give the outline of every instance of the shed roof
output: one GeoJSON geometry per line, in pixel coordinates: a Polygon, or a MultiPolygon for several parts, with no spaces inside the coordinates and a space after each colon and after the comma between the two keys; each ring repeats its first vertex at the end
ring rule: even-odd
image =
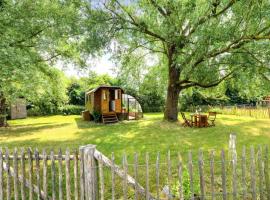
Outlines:
{"type": "Polygon", "coordinates": [[[114,89],[121,89],[123,93],[124,91],[121,87],[117,86],[112,86],[104,85],[100,85],[102,86],[98,86],[98,87],[93,89],[86,92],[86,94],[90,94],[95,92],[100,89],[104,88],[108,88],[111,89],[109,88],[114,89]]]}

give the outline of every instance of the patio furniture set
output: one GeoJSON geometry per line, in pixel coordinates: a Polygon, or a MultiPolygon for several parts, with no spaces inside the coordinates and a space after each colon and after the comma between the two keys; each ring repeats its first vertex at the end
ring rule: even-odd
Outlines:
{"type": "Polygon", "coordinates": [[[185,113],[181,112],[182,117],[184,121],[182,125],[185,127],[199,127],[197,128],[206,127],[215,126],[216,112],[209,112],[207,116],[207,114],[195,113],[191,113],[190,115],[190,119],[187,119],[185,113]]]}

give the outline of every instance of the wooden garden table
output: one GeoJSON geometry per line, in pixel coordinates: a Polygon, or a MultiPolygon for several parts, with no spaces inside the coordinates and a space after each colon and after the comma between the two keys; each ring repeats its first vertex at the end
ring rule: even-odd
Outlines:
{"type": "Polygon", "coordinates": [[[194,126],[197,127],[207,127],[208,124],[207,119],[207,115],[203,114],[199,114],[195,113],[193,114],[191,114],[191,120],[194,126]]]}

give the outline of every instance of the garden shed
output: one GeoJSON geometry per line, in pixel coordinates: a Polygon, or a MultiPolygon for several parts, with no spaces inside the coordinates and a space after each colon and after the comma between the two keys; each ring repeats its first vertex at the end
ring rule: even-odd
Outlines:
{"type": "Polygon", "coordinates": [[[13,119],[22,119],[27,117],[26,100],[23,98],[19,98],[15,100],[11,103],[10,110],[10,118],[13,119]]]}
{"type": "Polygon", "coordinates": [[[85,105],[86,111],[90,112],[90,120],[93,119],[93,114],[100,114],[103,123],[114,123],[120,120],[139,119],[142,114],[138,116],[137,112],[143,113],[142,112],[139,102],[135,98],[128,95],[124,94],[124,90],[120,87],[116,86],[104,86],[100,86],[85,93],[85,105]]]}

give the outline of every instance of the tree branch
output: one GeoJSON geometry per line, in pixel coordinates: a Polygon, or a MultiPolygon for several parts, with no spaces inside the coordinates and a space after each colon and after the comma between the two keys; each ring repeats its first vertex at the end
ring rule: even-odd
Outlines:
{"type": "MultiPolygon", "coordinates": [[[[195,32],[198,27],[206,22],[210,19],[214,17],[217,17],[223,14],[239,0],[230,0],[228,4],[221,10],[218,12],[213,12],[213,9],[211,10],[209,14],[206,15],[201,17],[198,21],[191,29],[189,32],[187,37],[188,37],[193,33],[195,32]]],[[[186,31],[190,28],[188,25],[185,30],[183,32],[185,35],[186,31]]],[[[219,5],[218,3],[217,7],[219,5]]],[[[213,8],[216,9],[216,7],[213,8]]]]}
{"type": "Polygon", "coordinates": [[[168,14],[163,8],[159,6],[155,0],[149,0],[152,5],[157,9],[162,16],[167,17],[168,15],[168,14]]]}
{"type": "Polygon", "coordinates": [[[183,81],[183,82],[181,83],[186,85],[180,85],[181,88],[184,89],[196,86],[203,88],[209,88],[214,87],[218,85],[223,81],[226,79],[227,79],[237,70],[234,70],[230,72],[224,76],[220,79],[214,82],[205,84],[203,83],[190,81],[188,80],[183,81]]]}
{"type": "Polygon", "coordinates": [[[120,1],[115,0],[115,1],[119,6],[124,13],[131,19],[129,20],[125,19],[118,13],[111,9],[110,9],[106,6],[105,8],[107,9],[118,17],[123,21],[132,25],[138,28],[138,30],[134,29],[138,32],[142,32],[150,36],[158,39],[164,42],[166,42],[166,39],[158,34],[154,32],[151,31],[144,26],[143,26],[137,22],[133,16],[118,2],[120,1]]]}

